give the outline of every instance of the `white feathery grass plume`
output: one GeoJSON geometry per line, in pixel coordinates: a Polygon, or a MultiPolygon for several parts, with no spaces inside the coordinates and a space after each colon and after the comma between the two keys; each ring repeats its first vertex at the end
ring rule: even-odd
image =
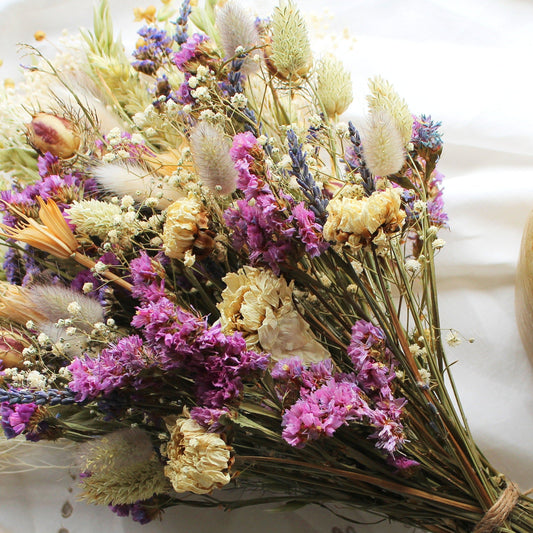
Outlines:
{"type": "Polygon", "coordinates": [[[371,94],[367,96],[370,112],[376,112],[381,109],[387,112],[392,118],[401,136],[404,147],[410,142],[412,135],[413,118],[405,101],[395,91],[391,83],[378,76],[369,79],[369,86],[371,94]]]}
{"type": "Polygon", "coordinates": [[[168,184],[165,178],[149,172],[137,165],[126,165],[120,163],[112,162],[110,163],[104,163],[98,166],[93,167],[92,172],[93,176],[102,188],[111,193],[121,197],[128,195],[140,203],[151,197],[158,199],[156,206],[159,210],[165,209],[175,200],[183,196],[182,192],[176,188],[168,184]]]}
{"type": "Polygon", "coordinates": [[[343,113],[353,101],[353,90],[350,72],[345,69],[341,61],[330,55],[326,55],[319,63],[317,70],[317,95],[324,108],[328,116],[332,118],[343,113]]]}
{"type": "Polygon", "coordinates": [[[362,129],[362,137],[363,155],[366,163],[369,169],[374,176],[387,176],[398,172],[403,166],[405,159],[404,143],[395,121],[388,112],[383,109],[371,110],[366,124],[362,129]]]}
{"type": "Polygon", "coordinates": [[[210,191],[216,194],[230,194],[235,190],[236,186],[237,173],[230,155],[230,143],[225,139],[224,135],[220,130],[206,122],[202,121],[197,124],[192,131],[190,138],[191,151],[193,159],[195,165],[201,182],[208,187],[210,191]]]}
{"type": "MultiPolygon", "coordinates": [[[[252,17],[248,11],[242,7],[240,3],[236,0],[230,0],[221,8],[217,11],[216,20],[216,25],[219,31],[221,42],[226,56],[231,57],[235,54],[235,50],[241,45],[246,51],[258,45],[260,41],[259,34],[252,17]]],[[[241,71],[247,75],[257,70],[258,64],[248,56],[244,61],[241,71]]]]}
{"type": "Polygon", "coordinates": [[[272,20],[272,50],[271,59],[274,65],[280,74],[286,78],[297,77],[305,77],[308,73],[312,65],[312,56],[308,34],[304,19],[297,8],[291,0],[282,0],[279,6],[274,9],[272,20]]]}

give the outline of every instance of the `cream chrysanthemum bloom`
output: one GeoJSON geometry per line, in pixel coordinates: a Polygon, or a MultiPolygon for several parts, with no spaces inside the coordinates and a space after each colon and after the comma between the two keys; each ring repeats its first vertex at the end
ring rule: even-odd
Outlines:
{"type": "Polygon", "coordinates": [[[345,198],[337,198],[330,201],[327,208],[329,215],[323,230],[324,238],[330,242],[346,243],[357,249],[370,242],[375,232],[379,230],[379,236],[383,238],[383,233],[393,233],[402,227],[405,219],[405,213],[401,208],[401,201],[399,192],[395,189],[390,188],[383,191],[375,192],[371,196],[361,199],[345,198]]]}
{"type": "Polygon", "coordinates": [[[231,457],[231,450],[218,434],[207,432],[197,423],[193,420],[188,418],[177,419],[176,424],[169,426],[170,440],[166,448],[166,454],[168,459],[164,472],[177,493],[192,492],[196,494],[206,494],[229,483],[231,478],[229,472],[231,457]]]}
{"type": "Polygon", "coordinates": [[[202,204],[192,197],[178,199],[167,208],[167,214],[162,236],[164,252],[168,257],[175,258],[181,260],[185,258],[186,253],[191,251],[195,246],[201,249],[207,249],[212,243],[212,239],[202,231],[207,229],[207,217],[203,210],[202,204]],[[204,238],[199,237],[203,234],[204,238]]]}
{"type": "Polygon", "coordinates": [[[278,278],[270,271],[246,266],[236,273],[229,273],[224,279],[226,287],[222,294],[223,301],[217,305],[221,314],[221,324],[224,332],[228,334],[238,331],[242,333],[250,350],[256,348],[270,353],[274,362],[292,356],[298,356],[305,362],[316,362],[330,357],[329,353],[315,338],[308,324],[297,311],[292,299],[293,284],[288,285],[283,277],[278,278]]]}

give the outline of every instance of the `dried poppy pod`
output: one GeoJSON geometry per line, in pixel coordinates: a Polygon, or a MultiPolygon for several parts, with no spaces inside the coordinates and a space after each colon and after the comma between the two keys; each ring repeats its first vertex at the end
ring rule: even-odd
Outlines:
{"type": "Polygon", "coordinates": [[[2,328],[0,331],[0,360],[4,368],[17,368],[21,369],[24,368],[24,363],[23,350],[30,346],[29,342],[20,334],[12,330],[2,328]]]}
{"type": "Polygon", "coordinates": [[[81,141],[79,135],[75,132],[73,124],[66,119],[47,113],[41,112],[33,116],[31,123],[27,124],[27,134],[28,140],[34,149],[42,153],[50,152],[53,155],[63,159],[67,159],[73,156],[79,148],[81,141]]]}

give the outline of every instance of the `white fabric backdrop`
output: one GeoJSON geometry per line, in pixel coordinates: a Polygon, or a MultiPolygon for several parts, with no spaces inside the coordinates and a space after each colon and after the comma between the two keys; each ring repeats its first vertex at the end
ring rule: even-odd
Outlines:
{"type": "MultiPolygon", "coordinates": [[[[440,168],[445,174],[445,200],[452,230],[441,235],[447,242],[438,259],[443,328],[457,328],[465,338],[475,338],[475,342],[448,349],[450,359],[459,361],[452,367],[474,436],[493,464],[525,489],[533,485],[533,370],[519,339],[514,316],[514,275],[522,230],[533,200],[533,108],[531,103],[533,35],[533,3],[520,0],[361,0],[329,0],[326,13],[323,2],[316,0],[297,0],[309,20],[313,34],[325,37],[317,41],[317,49],[335,52],[352,72],[355,100],[345,119],[356,119],[364,109],[367,77],[378,74],[389,80],[408,103],[412,112],[429,114],[443,122],[445,149],[440,168]],[[343,38],[344,27],[349,28],[351,38],[343,38]]],[[[260,509],[230,512],[179,509],[168,512],[163,522],[140,526],[102,509],[76,502],[69,490],[73,483],[66,470],[44,470],[16,476],[0,476],[0,533],[54,532],[64,528],[72,533],[107,532],[238,532],[253,529],[258,533],[275,531],[328,533],[333,526],[347,526],[318,508],[308,508],[295,513],[272,514],[260,509]],[[75,508],[70,518],[61,517],[61,506],[68,500],[75,508]]],[[[92,5],[85,0],[0,0],[0,56],[4,61],[0,77],[15,76],[17,61],[14,42],[31,42],[34,31],[43,30],[55,42],[63,28],[91,27],[92,5]]],[[[150,3],[110,0],[112,12],[128,44],[135,42],[132,6],[150,3]]],[[[371,526],[356,526],[357,533],[397,533],[411,531],[403,526],[383,523],[371,526]]],[[[242,2],[259,15],[267,15],[276,2],[269,0],[242,2]]]]}

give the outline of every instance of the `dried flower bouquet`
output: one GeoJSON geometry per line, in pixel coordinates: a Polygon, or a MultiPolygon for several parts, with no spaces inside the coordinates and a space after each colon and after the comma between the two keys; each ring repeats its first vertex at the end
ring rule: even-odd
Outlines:
{"type": "Polygon", "coordinates": [[[13,112],[1,135],[0,168],[7,183],[2,196],[5,282],[1,285],[1,423],[7,438],[78,440],[82,498],[145,524],[173,505],[239,507],[270,502],[284,503],[287,509],[313,502],[349,519],[349,507],[357,507],[434,532],[533,531],[533,503],[487,462],[471,437],[443,348],[434,260],[443,243],[438,231],[447,224],[437,164],[443,147],[438,124],[425,116],[414,116],[389,83],[379,77],[369,81],[368,118],[360,127],[338,121],[353,99],[350,76],[335,57],[314,61],[304,20],[293,2],[282,2],[269,20],[255,20],[234,0],[218,6],[214,0],[192,10],[187,0],[180,6],[136,11],[145,22],[131,59],[115,39],[106,1],[96,10],[94,28],[51,60],[30,49],[36,60],[17,89],[3,95],[13,112]],[[248,488],[247,497],[232,498],[234,488],[248,488]]]}

